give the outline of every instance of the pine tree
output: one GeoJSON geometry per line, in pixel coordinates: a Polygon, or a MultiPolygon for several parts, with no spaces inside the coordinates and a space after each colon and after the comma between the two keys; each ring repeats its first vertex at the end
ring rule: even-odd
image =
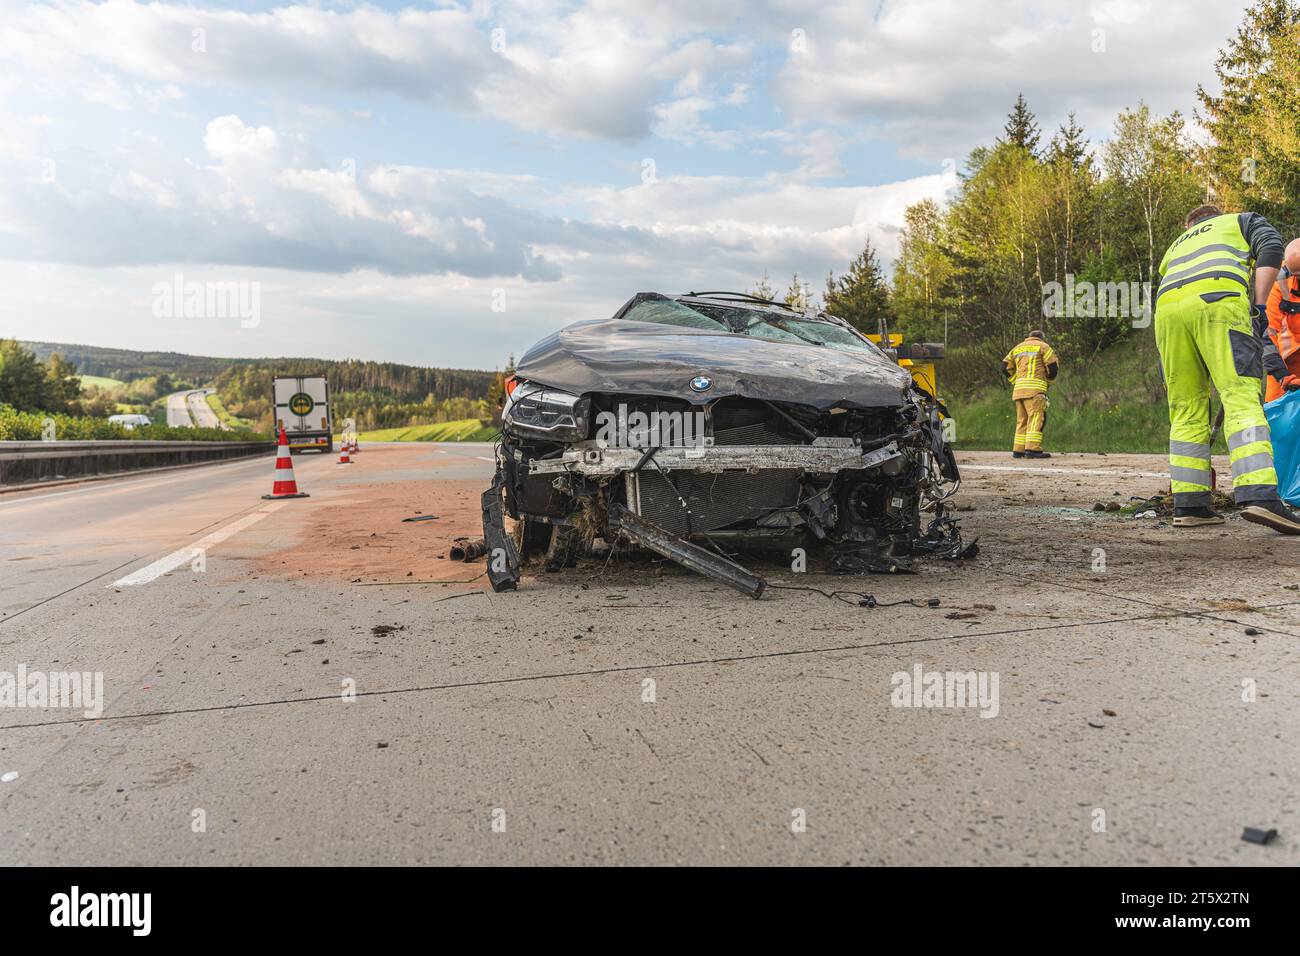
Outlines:
{"type": "Polygon", "coordinates": [[[1040,135],[1040,131],[1034,115],[1029,109],[1022,93],[1018,96],[1005,126],[1003,141],[1024,150],[1032,156],[1037,154],[1040,135]]]}
{"type": "Polygon", "coordinates": [[[1088,155],[1089,143],[1085,136],[1083,128],[1078,124],[1075,112],[1071,111],[1068,115],[1067,122],[1059,126],[1049,145],[1047,160],[1051,163],[1065,161],[1074,169],[1079,169],[1088,155]]]}
{"type": "Polygon", "coordinates": [[[1220,52],[1214,68],[1222,91],[1214,96],[1198,85],[1197,94],[1201,107],[1197,115],[1213,139],[1206,153],[1211,188],[1224,208],[1251,209],[1290,225],[1300,224],[1300,126],[1296,123],[1295,102],[1300,75],[1300,5],[1293,0],[1257,0],[1246,12],[1237,33],[1220,52]]]}
{"type": "Polygon", "coordinates": [[[861,332],[873,334],[879,332],[881,318],[890,321],[893,317],[889,288],[872,243],[868,237],[863,249],[851,263],[846,274],[837,280],[829,276],[825,307],[827,312],[848,322],[861,332]]]}
{"type": "Polygon", "coordinates": [[[812,304],[812,298],[810,286],[799,278],[799,274],[795,272],[788,287],[783,300],[785,304],[797,310],[802,311],[808,310],[812,304]]]}
{"type": "Polygon", "coordinates": [[[768,274],[765,272],[756,287],[748,292],[749,294],[768,301],[775,301],[775,292],[771,285],[768,274]]]}

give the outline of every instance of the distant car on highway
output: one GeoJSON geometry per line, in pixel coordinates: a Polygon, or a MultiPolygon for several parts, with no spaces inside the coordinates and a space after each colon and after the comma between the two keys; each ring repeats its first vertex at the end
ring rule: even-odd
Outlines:
{"type": "Polygon", "coordinates": [[[116,414],[108,417],[109,422],[122,425],[126,430],[131,430],[137,427],[143,427],[151,425],[152,421],[149,416],[142,414],[116,414]]]}

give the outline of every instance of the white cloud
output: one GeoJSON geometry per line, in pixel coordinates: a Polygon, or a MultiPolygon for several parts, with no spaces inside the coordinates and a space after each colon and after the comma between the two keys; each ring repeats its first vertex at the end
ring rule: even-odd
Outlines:
{"type": "Polygon", "coordinates": [[[456,341],[459,364],[492,365],[494,356],[576,318],[607,315],[635,290],[748,287],[765,272],[780,286],[796,270],[817,285],[828,268],[843,269],[869,236],[887,261],[893,257],[906,205],[952,188],[951,176],[849,178],[846,158],[869,137],[936,164],[998,134],[1015,94],[1023,91],[1048,134],[1074,108],[1095,142],[1106,135],[1117,110],[1145,98],[1158,112],[1191,106],[1195,82],[1209,80],[1215,50],[1239,23],[1243,4],[1189,0],[1175,12],[1151,0],[824,0],[663,0],[520,0],[388,10],[361,3],[295,3],[256,12],[220,7],[219,1],[51,0],[7,7],[0,29],[0,252],[9,300],[48,337],[245,354],[291,353],[306,327],[339,335],[327,352],[450,363],[447,354],[402,351],[411,340],[456,341]],[[219,278],[262,276],[281,321],[217,347],[193,329],[140,324],[148,288],[177,269],[219,278]],[[549,135],[550,143],[502,144],[489,160],[446,159],[441,137],[501,124],[549,135]],[[373,134],[402,149],[400,161],[341,167],[336,157],[347,136],[373,134]],[[659,180],[645,185],[617,165],[662,152],[659,180]],[[505,288],[511,306],[504,317],[488,309],[493,288],[505,288]],[[802,53],[790,48],[794,29],[808,41],[802,53]],[[1092,52],[1102,29],[1105,52],[1092,52]]]}
{"type": "Polygon", "coordinates": [[[911,154],[934,159],[962,155],[997,132],[1016,94],[1022,91],[1049,128],[1074,109],[1088,128],[1105,133],[1116,111],[1143,98],[1159,112],[1189,107],[1197,80],[1208,81],[1217,49],[1240,22],[1244,4],[1189,0],[1174,7],[1149,0],[910,0],[882,3],[874,23],[864,19],[861,3],[848,2],[811,5],[802,23],[810,44],[806,53],[790,52],[771,86],[774,99],[797,122],[850,124],[870,127],[911,154]]]}
{"type": "Polygon", "coordinates": [[[356,94],[391,93],[447,110],[484,114],[521,128],[571,136],[634,140],[649,134],[660,83],[676,83],[687,90],[702,90],[716,73],[735,67],[749,57],[744,45],[715,43],[669,21],[628,19],[598,3],[569,9],[549,5],[505,4],[493,19],[473,8],[407,9],[391,12],[366,5],[340,10],[298,4],[255,13],[130,0],[66,0],[54,6],[28,6],[0,31],[0,60],[37,89],[75,93],[118,109],[176,99],[186,87],[289,90],[356,94]]]}

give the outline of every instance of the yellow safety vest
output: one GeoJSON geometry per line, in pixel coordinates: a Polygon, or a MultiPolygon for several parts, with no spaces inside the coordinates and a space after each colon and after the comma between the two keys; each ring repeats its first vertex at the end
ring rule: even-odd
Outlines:
{"type": "Polygon", "coordinates": [[[1211,218],[1196,224],[1182,234],[1167,250],[1159,268],[1161,279],[1156,300],[1157,309],[1170,305],[1177,305],[1208,293],[1238,292],[1243,305],[1251,303],[1249,283],[1251,256],[1249,244],[1241,230],[1238,215],[1234,213],[1211,218]]]}

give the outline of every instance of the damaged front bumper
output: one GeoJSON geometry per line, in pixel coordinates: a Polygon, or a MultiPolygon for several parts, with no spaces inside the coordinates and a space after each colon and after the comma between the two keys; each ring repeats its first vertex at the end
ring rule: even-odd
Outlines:
{"type": "Polygon", "coordinates": [[[757,472],[763,470],[791,471],[831,474],[844,470],[865,470],[880,467],[901,456],[896,443],[890,442],[866,452],[851,439],[819,438],[809,445],[711,446],[665,447],[651,450],[632,448],[611,448],[595,441],[579,442],[565,450],[560,457],[534,461],[529,466],[532,475],[573,473],[590,478],[613,477],[623,473],[636,473],[652,460],[655,467],[662,472],[685,471],[713,474],[729,471],[757,472]]]}
{"type": "Polygon", "coordinates": [[[975,545],[965,546],[945,503],[960,482],[954,458],[940,435],[938,415],[916,415],[906,419],[896,433],[870,437],[820,435],[803,444],[716,444],[707,439],[697,445],[643,448],[610,446],[597,439],[539,447],[506,434],[498,448],[496,478],[484,498],[484,531],[489,551],[489,578],[495,591],[517,586],[521,556],[546,549],[548,570],[565,566],[568,557],[599,540],[646,548],[751,596],[760,597],[767,583],[734,560],[739,550],[789,551],[798,546],[822,546],[829,554],[827,569],[833,573],[908,572],[915,555],[955,558],[973,556],[975,545]],[[506,514],[519,522],[514,539],[504,528],[506,514]]]}

